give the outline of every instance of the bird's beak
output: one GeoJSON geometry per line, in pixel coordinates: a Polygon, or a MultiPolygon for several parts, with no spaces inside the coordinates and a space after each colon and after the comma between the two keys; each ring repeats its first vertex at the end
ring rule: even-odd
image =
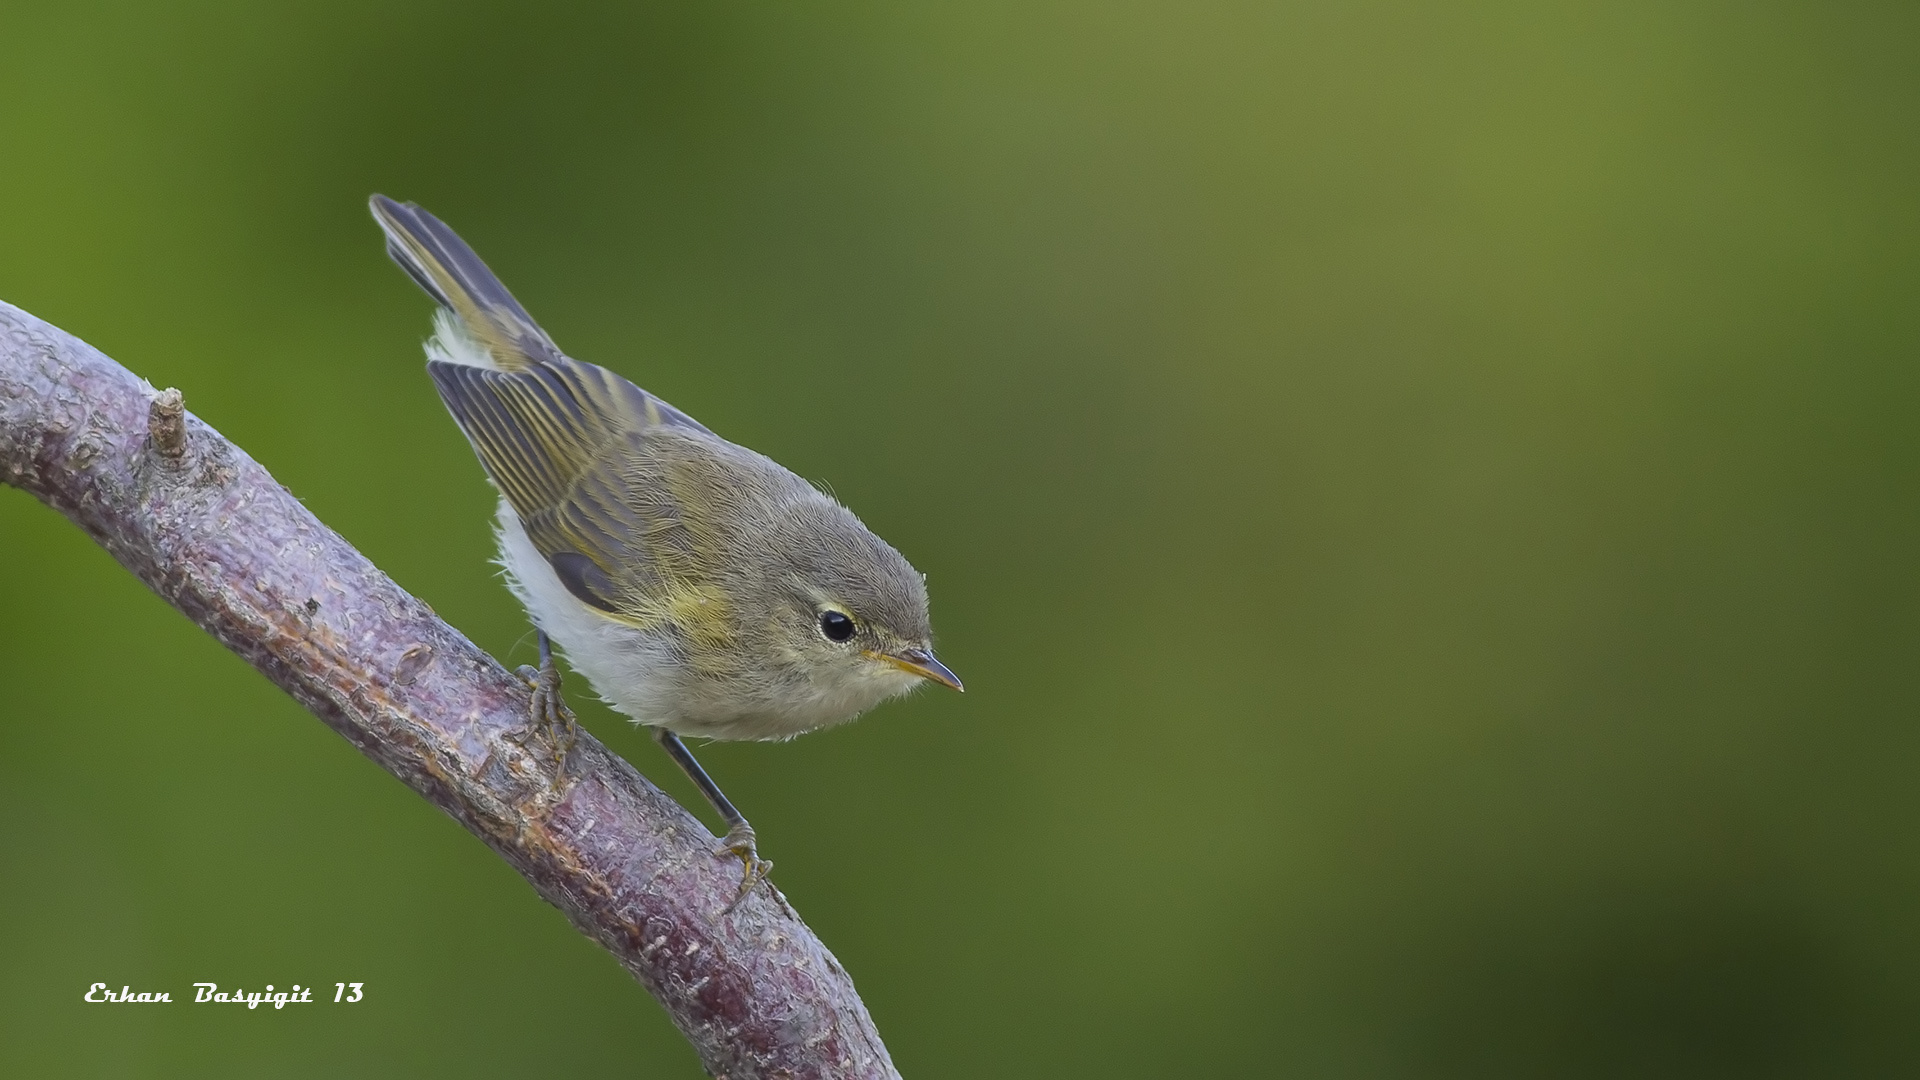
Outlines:
{"type": "Polygon", "coordinates": [[[909,673],[949,687],[957,691],[964,692],[963,684],[955,674],[935,658],[930,651],[918,648],[908,648],[896,653],[872,653],[873,658],[887,662],[909,673]]]}

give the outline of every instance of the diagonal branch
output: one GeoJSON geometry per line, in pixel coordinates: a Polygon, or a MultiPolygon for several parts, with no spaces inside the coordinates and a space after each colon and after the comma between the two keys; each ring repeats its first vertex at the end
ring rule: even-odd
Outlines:
{"type": "Polygon", "coordinates": [[[88,345],[8,304],[0,303],[0,481],[24,489],[67,516],[155,592],[259,670],[356,747],[487,843],[588,936],[606,948],[658,999],[714,1077],[894,1077],[898,1075],[847,973],[780,896],[764,887],[723,915],[738,886],[739,864],[712,856],[714,839],[697,820],[584,731],[559,777],[546,741],[533,738],[522,748],[530,700],[527,688],[322,524],[245,453],[182,408],[178,391],[159,392],[88,345]]]}

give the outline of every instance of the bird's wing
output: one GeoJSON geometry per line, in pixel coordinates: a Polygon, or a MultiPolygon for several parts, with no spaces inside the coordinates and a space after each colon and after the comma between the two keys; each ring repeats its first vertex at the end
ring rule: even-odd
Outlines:
{"type": "Polygon", "coordinates": [[[612,617],[651,626],[667,615],[659,606],[690,586],[685,559],[693,544],[672,494],[671,478],[652,475],[643,466],[645,443],[669,429],[700,439],[720,440],[698,422],[611,371],[565,357],[479,258],[453,231],[424,210],[375,195],[371,207],[387,235],[389,255],[453,315],[496,366],[484,367],[437,357],[427,366],[445,404],[538,549],[574,596],[612,617]]]}
{"type": "Polygon", "coordinates": [[[720,441],[683,414],[608,370],[564,358],[519,372],[499,372],[437,359],[427,365],[444,402],[537,548],[574,596],[611,616],[642,625],[656,624],[666,613],[653,609],[670,585],[690,579],[693,541],[674,495],[672,479],[651,470],[646,445],[670,428],[720,441]]]}

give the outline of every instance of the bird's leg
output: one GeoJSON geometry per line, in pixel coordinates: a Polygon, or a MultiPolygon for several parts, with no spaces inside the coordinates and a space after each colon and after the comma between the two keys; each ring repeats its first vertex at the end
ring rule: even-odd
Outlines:
{"type": "Polygon", "coordinates": [[[662,726],[654,729],[655,739],[692,781],[729,827],[716,854],[731,854],[742,859],[745,869],[743,882],[735,898],[726,910],[730,911],[744,899],[756,884],[767,877],[773,867],[772,862],[758,857],[754,830],[708,775],[677,735],[662,726]]]}
{"type": "Polygon", "coordinates": [[[538,635],[541,662],[539,668],[523,665],[517,670],[533,689],[529,727],[525,735],[514,741],[522,745],[537,732],[546,731],[555,750],[557,762],[563,766],[577,739],[577,727],[574,716],[563,700],[560,687],[561,678],[553,658],[550,640],[543,630],[538,635]]]}

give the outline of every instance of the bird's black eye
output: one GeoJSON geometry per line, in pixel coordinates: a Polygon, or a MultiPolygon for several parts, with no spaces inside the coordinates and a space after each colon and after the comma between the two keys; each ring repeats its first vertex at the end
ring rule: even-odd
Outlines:
{"type": "Polygon", "coordinates": [[[855,627],[853,619],[845,613],[835,610],[827,610],[820,615],[819,622],[822,633],[830,640],[837,642],[845,642],[854,635],[855,627]]]}

